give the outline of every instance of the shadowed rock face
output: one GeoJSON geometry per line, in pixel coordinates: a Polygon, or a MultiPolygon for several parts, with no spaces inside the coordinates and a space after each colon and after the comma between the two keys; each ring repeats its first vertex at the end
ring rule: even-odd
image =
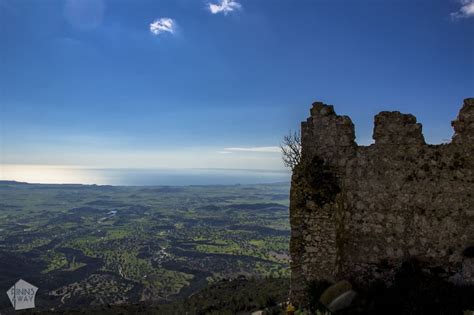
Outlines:
{"type": "Polygon", "coordinates": [[[335,281],[346,279],[361,287],[380,281],[390,284],[403,262],[416,258],[425,268],[436,270],[440,278],[458,284],[474,284],[474,259],[469,254],[474,243],[474,99],[466,99],[457,119],[452,123],[455,133],[452,143],[439,145],[426,145],[421,127],[413,115],[396,112],[382,112],[375,117],[374,136],[375,144],[368,146],[356,146],[354,127],[350,117],[337,115],[332,106],[318,102],[313,104],[310,117],[302,125],[302,162],[294,170],[290,200],[290,221],[292,230],[290,246],[292,277],[291,299],[295,305],[306,305],[308,301],[308,286],[315,281],[335,281]]]}
{"type": "Polygon", "coordinates": [[[471,143],[471,146],[474,141],[474,98],[464,100],[464,105],[459,114],[458,118],[451,123],[455,131],[455,135],[453,138],[453,143],[471,143]]]}

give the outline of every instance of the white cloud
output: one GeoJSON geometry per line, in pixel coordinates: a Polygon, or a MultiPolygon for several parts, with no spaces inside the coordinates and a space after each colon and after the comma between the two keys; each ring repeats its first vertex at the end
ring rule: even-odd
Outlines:
{"type": "Polygon", "coordinates": [[[222,13],[225,15],[229,14],[228,13],[242,8],[241,4],[233,0],[220,0],[220,4],[209,3],[208,5],[209,9],[212,14],[222,13]]]}
{"type": "Polygon", "coordinates": [[[163,33],[168,32],[173,34],[175,32],[175,28],[176,24],[174,20],[170,18],[159,18],[161,19],[157,19],[152,23],[150,25],[150,32],[154,34],[155,35],[159,35],[163,33]]]}
{"type": "Polygon", "coordinates": [[[270,146],[266,147],[235,147],[227,148],[223,149],[226,150],[223,152],[247,152],[266,153],[279,153],[281,152],[281,148],[276,146],[270,146]]]}
{"type": "Polygon", "coordinates": [[[451,13],[451,18],[456,19],[474,17],[474,0],[459,0],[462,5],[460,9],[456,12],[451,13]]]}

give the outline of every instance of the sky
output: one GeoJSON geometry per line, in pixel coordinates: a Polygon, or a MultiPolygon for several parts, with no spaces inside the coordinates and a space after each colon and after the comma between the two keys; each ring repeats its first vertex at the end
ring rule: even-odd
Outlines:
{"type": "Polygon", "coordinates": [[[451,120],[455,119],[465,97],[474,97],[474,0],[149,0],[0,0],[0,156],[2,165],[61,165],[79,167],[143,168],[200,168],[283,169],[278,146],[289,130],[298,130],[300,122],[308,117],[311,103],[316,100],[335,105],[338,114],[349,115],[355,124],[358,144],[368,145],[372,142],[373,116],[382,110],[398,110],[416,115],[430,144],[449,141],[452,135],[451,120]]]}

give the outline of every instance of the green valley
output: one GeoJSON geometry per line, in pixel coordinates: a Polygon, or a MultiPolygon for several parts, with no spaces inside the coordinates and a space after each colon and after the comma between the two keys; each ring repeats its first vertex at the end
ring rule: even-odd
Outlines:
{"type": "MultiPolygon", "coordinates": [[[[139,186],[135,187],[31,184],[3,181],[0,186],[0,288],[5,291],[20,278],[40,287],[35,304],[41,309],[66,309],[84,306],[143,302],[164,303],[187,297],[209,284],[239,276],[285,278],[289,276],[288,245],[289,241],[288,200],[289,184],[236,185],[228,186],[139,186]]],[[[12,308],[5,294],[0,299],[0,311],[12,308]]]]}

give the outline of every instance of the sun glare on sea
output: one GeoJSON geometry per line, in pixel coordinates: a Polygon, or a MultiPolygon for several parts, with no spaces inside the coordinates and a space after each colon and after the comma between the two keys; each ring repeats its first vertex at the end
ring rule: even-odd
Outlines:
{"type": "Polygon", "coordinates": [[[55,165],[28,165],[6,164],[2,164],[0,167],[0,180],[13,180],[21,182],[36,183],[59,184],[64,184],[68,183],[75,184],[91,184],[101,182],[101,178],[93,178],[86,169],[79,167],[55,165]]]}

